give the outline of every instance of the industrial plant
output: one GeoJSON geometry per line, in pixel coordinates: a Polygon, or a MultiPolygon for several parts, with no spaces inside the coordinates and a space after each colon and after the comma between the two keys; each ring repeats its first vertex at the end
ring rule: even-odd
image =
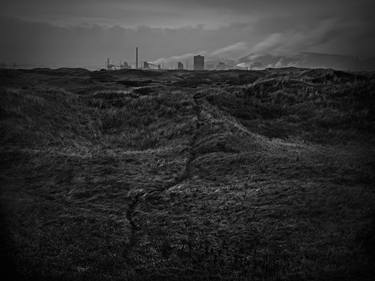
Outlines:
{"type": "MultiPolygon", "coordinates": [[[[136,69],[153,70],[172,69],[170,68],[164,68],[162,64],[157,64],[153,62],[147,61],[143,61],[143,67],[139,67],[139,49],[140,48],[136,47],[135,52],[135,65],[128,64],[127,60],[119,63],[120,64],[115,64],[111,62],[110,58],[107,58],[106,61],[105,65],[105,69],[109,71],[113,70],[128,69],[136,69]]],[[[193,70],[198,71],[204,70],[205,68],[205,60],[204,56],[200,55],[197,55],[193,57],[193,70]]],[[[185,67],[183,62],[179,61],[177,64],[176,70],[189,70],[188,65],[189,66],[188,62],[185,62],[185,67]]]]}
{"type": "Polygon", "coordinates": [[[194,70],[204,70],[204,56],[200,55],[196,55],[198,56],[194,56],[194,70]]]}

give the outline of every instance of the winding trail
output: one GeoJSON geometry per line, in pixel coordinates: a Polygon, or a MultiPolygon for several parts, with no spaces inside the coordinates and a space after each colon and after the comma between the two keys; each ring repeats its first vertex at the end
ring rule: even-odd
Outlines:
{"type": "Polygon", "coordinates": [[[192,162],[195,160],[196,156],[196,149],[195,149],[200,129],[203,123],[202,108],[199,101],[199,97],[195,94],[193,97],[193,104],[194,116],[196,121],[193,128],[194,132],[192,137],[189,142],[188,155],[186,162],[182,172],[176,179],[172,181],[167,183],[160,188],[156,188],[147,192],[140,192],[130,196],[130,202],[127,209],[126,214],[126,218],[129,223],[130,227],[130,233],[128,242],[125,247],[124,256],[128,256],[131,251],[141,236],[140,230],[142,229],[135,221],[135,216],[138,208],[140,204],[151,198],[160,197],[163,192],[187,180],[191,177],[192,162]]]}

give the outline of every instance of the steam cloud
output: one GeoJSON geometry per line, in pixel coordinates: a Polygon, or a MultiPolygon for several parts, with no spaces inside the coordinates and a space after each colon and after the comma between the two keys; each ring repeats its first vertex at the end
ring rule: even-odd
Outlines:
{"type": "Polygon", "coordinates": [[[177,62],[182,61],[186,62],[191,63],[192,57],[199,54],[205,56],[210,59],[218,58],[216,59],[225,58],[231,59],[235,58],[239,58],[239,57],[247,54],[250,48],[248,43],[244,42],[237,42],[237,43],[214,50],[209,52],[205,50],[206,51],[201,51],[194,53],[188,53],[180,55],[163,58],[159,58],[151,63],[158,64],[162,64],[166,66],[173,67],[175,66],[177,62]]]}
{"type": "Polygon", "coordinates": [[[188,53],[155,60],[153,63],[158,64],[162,64],[168,67],[174,67],[178,61],[190,61],[193,56],[199,54],[204,55],[209,59],[229,59],[234,60],[246,55],[253,59],[266,54],[277,56],[288,56],[310,51],[315,47],[328,42],[330,38],[334,38],[330,35],[337,33],[340,25],[337,21],[331,19],[322,21],[313,29],[304,28],[300,29],[288,30],[284,32],[273,33],[269,35],[263,40],[251,46],[249,42],[242,41],[211,51],[207,51],[207,50],[194,53],[188,53]]]}
{"type": "Polygon", "coordinates": [[[327,20],[320,22],[320,24],[311,30],[292,30],[286,31],[282,33],[274,33],[270,35],[265,39],[257,44],[251,49],[251,53],[258,54],[287,55],[292,55],[301,52],[310,51],[314,47],[326,42],[331,38],[330,35],[336,32],[339,25],[335,20],[327,20]]]}

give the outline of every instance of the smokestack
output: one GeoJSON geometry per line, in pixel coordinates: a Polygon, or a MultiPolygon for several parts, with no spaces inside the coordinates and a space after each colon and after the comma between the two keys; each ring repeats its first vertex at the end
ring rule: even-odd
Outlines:
{"type": "Polygon", "coordinates": [[[136,69],[138,69],[138,47],[136,47],[136,69]]]}

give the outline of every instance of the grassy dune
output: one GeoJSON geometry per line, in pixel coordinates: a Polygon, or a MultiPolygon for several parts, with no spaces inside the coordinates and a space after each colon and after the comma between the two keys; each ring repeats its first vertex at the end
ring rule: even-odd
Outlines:
{"type": "Polygon", "coordinates": [[[374,205],[375,77],[372,73],[348,73],[329,70],[289,69],[276,70],[191,72],[163,71],[105,71],[91,72],[81,69],[0,70],[1,189],[2,251],[5,267],[16,279],[29,280],[318,280],[373,280],[375,253],[374,245],[375,211],[374,205]]]}

